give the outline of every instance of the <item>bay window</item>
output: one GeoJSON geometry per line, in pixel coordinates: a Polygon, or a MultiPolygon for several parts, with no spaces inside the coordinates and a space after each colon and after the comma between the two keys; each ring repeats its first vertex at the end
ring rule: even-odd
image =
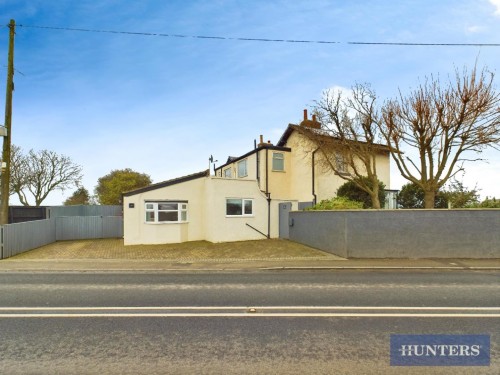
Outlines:
{"type": "Polygon", "coordinates": [[[187,201],[160,201],[156,202],[145,202],[145,219],[147,223],[185,222],[187,222],[187,210],[187,201]]]}

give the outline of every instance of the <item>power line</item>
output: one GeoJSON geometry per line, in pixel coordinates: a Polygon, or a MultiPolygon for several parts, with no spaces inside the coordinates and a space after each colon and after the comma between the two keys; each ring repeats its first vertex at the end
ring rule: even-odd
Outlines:
{"type": "Polygon", "coordinates": [[[127,35],[148,36],[176,38],[210,39],[215,40],[245,41],[258,42],[292,43],[315,44],[338,44],[361,45],[403,46],[446,46],[469,47],[500,47],[500,43],[428,43],[418,42],[414,43],[408,42],[368,42],[350,41],[344,42],[336,41],[314,40],[281,39],[261,38],[233,37],[194,35],[156,33],[123,31],[111,30],[58,27],[30,25],[17,25],[18,27],[44,29],[96,33],[123,34],[127,35]]]}
{"type": "Polygon", "coordinates": [[[346,44],[357,45],[378,45],[401,46],[458,46],[458,47],[462,46],[483,47],[481,46],[490,47],[499,47],[500,43],[421,43],[399,42],[346,42],[346,44]]]}
{"type": "Polygon", "coordinates": [[[19,27],[32,28],[57,30],[72,31],[98,33],[125,34],[129,35],[152,36],[164,37],[179,38],[211,39],[222,40],[250,41],[263,42],[275,42],[298,43],[310,43],[333,44],[338,44],[341,42],[329,41],[321,41],[284,39],[255,38],[237,37],[206,36],[202,35],[165,34],[163,33],[136,32],[110,30],[88,29],[77,28],[57,27],[25,25],[16,25],[19,27]]]}

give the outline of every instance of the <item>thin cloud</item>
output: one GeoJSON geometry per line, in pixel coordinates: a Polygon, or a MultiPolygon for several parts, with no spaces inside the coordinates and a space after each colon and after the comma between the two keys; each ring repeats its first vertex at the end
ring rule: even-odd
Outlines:
{"type": "Polygon", "coordinates": [[[338,95],[340,93],[344,99],[347,99],[352,98],[352,90],[349,88],[336,85],[324,90],[324,94],[328,95],[329,98],[332,99],[338,95]]]}
{"type": "Polygon", "coordinates": [[[495,10],[494,15],[499,16],[500,16],[500,0],[489,0],[489,1],[495,8],[495,10]]]}
{"type": "Polygon", "coordinates": [[[484,29],[480,26],[474,25],[466,28],[466,32],[470,34],[473,34],[481,32],[484,29]]]}

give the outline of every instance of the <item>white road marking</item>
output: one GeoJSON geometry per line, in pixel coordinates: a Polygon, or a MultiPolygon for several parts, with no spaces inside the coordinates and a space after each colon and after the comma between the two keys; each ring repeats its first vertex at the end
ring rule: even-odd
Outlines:
{"type": "Polygon", "coordinates": [[[402,317],[425,318],[500,318],[500,314],[451,314],[437,313],[433,314],[417,313],[403,313],[399,314],[395,313],[91,313],[81,314],[76,313],[72,314],[1,314],[0,319],[3,318],[137,318],[146,317],[150,318],[187,317],[243,317],[247,318],[264,317],[402,317]]]}
{"type": "Polygon", "coordinates": [[[112,307],[0,307],[0,318],[135,318],[148,317],[152,318],[185,317],[315,317],[402,317],[425,318],[500,318],[500,307],[455,307],[443,306],[421,307],[399,306],[384,306],[380,307],[370,306],[174,306],[170,307],[164,306],[157,307],[153,306],[140,307],[136,306],[112,307]]]}
{"type": "MultiPolygon", "coordinates": [[[[43,291],[81,291],[138,290],[158,291],[156,290],[190,291],[209,290],[207,291],[220,290],[248,290],[249,284],[153,284],[149,285],[143,284],[125,284],[121,285],[109,284],[81,284],[75,285],[53,284],[0,284],[0,291],[18,291],[22,290],[43,291]]],[[[261,284],[257,283],[252,285],[253,289],[264,288],[268,290],[328,290],[351,289],[395,289],[400,290],[407,289],[414,290],[443,289],[443,285],[436,283],[428,284],[372,283],[349,283],[327,284],[306,284],[292,283],[271,285],[263,283],[261,284]]],[[[495,293],[500,289],[500,284],[450,284],[445,287],[455,290],[462,289],[469,291],[473,289],[477,289],[484,290],[488,289],[495,293]]]]}
{"type": "Polygon", "coordinates": [[[50,307],[44,306],[36,307],[0,307],[0,311],[56,311],[87,310],[101,311],[109,310],[245,310],[251,308],[258,310],[460,310],[464,310],[500,311],[500,307],[466,307],[434,306],[423,307],[409,306],[255,306],[250,306],[113,306],[91,307],[87,306],[81,307],[74,306],[68,307],[50,307]]]}

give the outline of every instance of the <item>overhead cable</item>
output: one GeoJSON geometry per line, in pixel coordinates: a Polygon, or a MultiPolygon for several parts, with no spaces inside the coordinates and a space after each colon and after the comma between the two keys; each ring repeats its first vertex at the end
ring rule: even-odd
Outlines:
{"type": "Polygon", "coordinates": [[[143,36],[154,36],[159,37],[182,38],[206,39],[221,40],[240,41],[263,42],[288,43],[321,44],[339,44],[362,45],[402,46],[446,46],[469,47],[499,47],[500,43],[435,43],[413,42],[371,42],[349,41],[345,42],[337,41],[313,40],[282,39],[260,38],[238,37],[209,36],[203,35],[168,34],[162,33],[141,32],[121,31],[113,30],[91,29],[60,27],[25,25],[19,24],[18,27],[43,29],[67,31],[71,31],[95,33],[100,33],[121,34],[143,36]]]}

